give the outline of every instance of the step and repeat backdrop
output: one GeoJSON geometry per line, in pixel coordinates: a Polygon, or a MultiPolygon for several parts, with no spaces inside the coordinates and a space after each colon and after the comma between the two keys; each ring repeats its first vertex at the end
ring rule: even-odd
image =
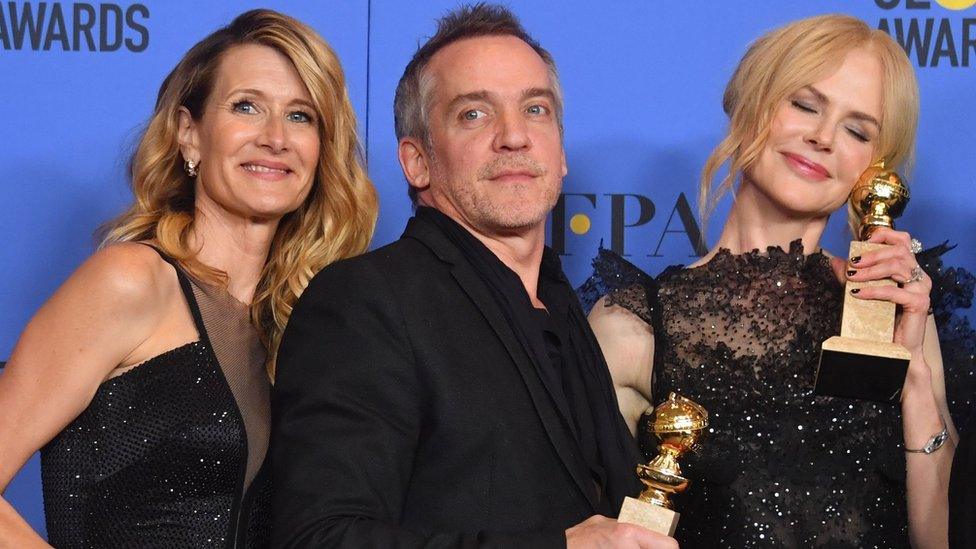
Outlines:
{"type": "MultiPolygon", "coordinates": [[[[615,0],[507,1],[533,35],[555,55],[565,94],[565,146],[570,167],[562,198],[551,219],[549,239],[574,284],[582,281],[601,242],[654,275],[670,264],[693,262],[717,236],[728,199],[707,227],[696,215],[697,180],[702,164],[727,124],[720,105],[724,86],[748,44],[764,32],[791,20],[824,13],[848,13],[890,33],[903,45],[915,66],[923,95],[916,167],[909,179],[913,198],[899,224],[929,246],[946,240],[958,246],[943,257],[947,266],[976,269],[976,173],[973,169],[976,112],[976,0],[748,0],[697,2],[615,0]]],[[[27,320],[56,288],[92,251],[95,227],[120,212],[130,199],[125,175],[128,159],[148,118],[161,80],[190,46],[246,9],[268,6],[296,17],[316,28],[337,51],[344,65],[371,175],[382,199],[374,247],[396,240],[411,212],[406,183],[397,164],[392,109],[395,85],[419,41],[433,33],[435,19],[458,4],[454,1],[340,0],[249,1],[147,0],[111,3],[0,1],[0,232],[0,361],[6,360],[27,320]]],[[[43,533],[43,507],[36,456],[9,485],[5,496],[43,533]]],[[[848,239],[842,214],[833,216],[823,244],[834,253],[845,254],[848,239]]]]}

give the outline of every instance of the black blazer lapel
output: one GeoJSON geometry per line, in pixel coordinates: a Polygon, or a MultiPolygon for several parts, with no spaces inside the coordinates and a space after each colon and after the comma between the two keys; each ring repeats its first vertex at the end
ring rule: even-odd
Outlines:
{"type": "Polygon", "coordinates": [[[452,273],[459,285],[482,313],[508,352],[519,371],[550,440],[560,458],[595,512],[598,504],[594,483],[581,465],[582,461],[576,442],[570,438],[569,432],[557,410],[555,402],[545,387],[541,378],[479,276],[448,240],[434,228],[413,217],[408,224],[403,236],[414,238],[422,242],[442,260],[453,265],[452,273]]]}

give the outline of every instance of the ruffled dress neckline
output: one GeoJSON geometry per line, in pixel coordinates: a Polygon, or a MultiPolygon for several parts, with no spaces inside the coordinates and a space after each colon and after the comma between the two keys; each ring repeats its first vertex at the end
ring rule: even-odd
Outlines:
{"type": "Polygon", "coordinates": [[[775,245],[767,246],[764,253],[758,247],[750,251],[736,254],[729,249],[721,246],[713,257],[706,263],[694,267],[678,264],[667,267],[662,274],[672,271],[678,271],[690,274],[700,272],[707,273],[711,271],[734,271],[740,269],[757,269],[761,270],[779,267],[799,267],[805,269],[820,267],[830,268],[830,259],[819,246],[814,252],[805,255],[802,240],[798,238],[790,242],[788,250],[784,250],[781,246],[775,245]]]}

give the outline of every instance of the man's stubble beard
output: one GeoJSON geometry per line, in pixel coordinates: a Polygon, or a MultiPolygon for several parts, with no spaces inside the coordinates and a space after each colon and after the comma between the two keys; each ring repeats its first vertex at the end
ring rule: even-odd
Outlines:
{"type": "MultiPolygon", "coordinates": [[[[515,233],[543,224],[558,200],[561,188],[561,180],[552,184],[544,180],[548,174],[547,170],[532,158],[521,154],[510,156],[499,156],[481,166],[477,171],[476,181],[451,187],[440,185],[441,188],[451,188],[453,196],[451,201],[466,222],[481,230],[488,230],[492,232],[515,233]],[[526,209],[522,208],[514,209],[479,196],[478,190],[492,184],[489,180],[506,169],[526,169],[538,178],[535,183],[528,185],[521,184],[514,186],[515,196],[533,192],[531,188],[540,185],[545,186],[544,193],[539,200],[534,200],[534,206],[526,209]]],[[[429,156],[432,174],[438,174],[440,181],[447,179],[442,166],[431,149],[429,156]]],[[[516,204],[525,204],[525,200],[516,200],[516,204]]]]}

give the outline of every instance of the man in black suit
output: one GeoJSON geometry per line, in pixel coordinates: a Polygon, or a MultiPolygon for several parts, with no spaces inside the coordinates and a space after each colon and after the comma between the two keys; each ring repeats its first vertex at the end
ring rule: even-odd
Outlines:
{"type": "Polygon", "coordinates": [[[395,110],[400,162],[419,208],[399,241],[365,255],[329,266],[315,277],[295,307],[281,345],[273,400],[274,534],[276,547],[450,547],[677,546],[671,539],[600,515],[616,516],[624,496],[639,492],[633,468],[640,456],[619,413],[605,362],[554,253],[544,246],[545,219],[558,198],[566,167],[562,144],[561,97],[553,59],[524,30],[507,9],[479,4],[453,12],[441,20],[437,33],[417,51],[398,85],[395,110]]]}

